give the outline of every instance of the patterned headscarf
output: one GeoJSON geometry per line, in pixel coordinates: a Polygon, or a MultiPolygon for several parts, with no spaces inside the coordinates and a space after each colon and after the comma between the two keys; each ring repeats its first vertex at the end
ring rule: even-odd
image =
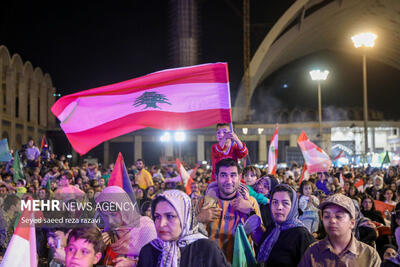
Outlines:
{"type": "MultiPolygon", "coordinates": [[[[281,232],[295,227],[299,227],[304,226],[302,222],[298,219],[298,206],[297,195],[293,188],[286,184],[280,184],[278,187],[277,186],[271,194],[271,201],[275,192],[279,192],[283,190],[282,189],[278,189],[284,187],[292,192],[291,208],[286,220],[282,223],[275,222],[275,226],[270,233],[266,238],[262,244],[257,258],[258,262],[267,262],[271,251],[278,239],[281,232]],[[279,191],[276,191],[277,188],[279,191]]],[[[270,207],[274,204],[271,202],[270,207]]],[[[272,215],[272,209],[271,212],[272,215]]]]}
{"type": "Polygon", "coordinates": [[[105,188],[104,188],[100,194],[96,199],[96,204],[100,204],[103,202],[107,202],[116,203],[122,205],[123,209],[119,211],[122,219],[122,224],[114,229],[111,227],[107,218],[103,217],[105,224],[104,230],[111,233],[114,236],[116,236],[116,240],[111,244],[111,248],[116,252],[122,255],[132,255],[137,250],[130,245],[135,239],[137,242],[137,237],[135,237],[136,231],[133,229],[137,229],[143,225],[140,225],[141,220],[141,216],[138,208],[137,203],[133,203],[131,199],[127,193],[121,188],[117,186],[110,186],[105,188]]]}
{"type": "MultiPolygon", "coordinates": [[[[133,203],[131,199],[127,193],[120,187],[116,186],[110,186],[105,188],[104,188],[100,194],[96,199],[96,204],[100,204],[103,202],[107,202],[116,203],[120,205],[123,205],[123,209],[120,213],[122,218],[123,224],[121,227],[128,226],[133,227],[138,226],[140,219],[140,214],[139,207],[137,207],[137,203],[133,203]]],[[[105,231],[111,230],[107,220],[105,222],[105,231]]]]}
{"type": "Polygon", "coordinates": [[[155,207],[154,203],[157,204],[157,199],[161,197],[166,199],[171,206],[173,206],[177,214],[181,224],[182,232],[178,240],[172,241],[164,241],[159,238],[155,239],[151,243],[155,248],[162,252],[161,258],[159,261],[159,266],[168,267],[176,267],[180,266],[180,247],[184,247],[187,245],[200,239],[206,239],[207,237],[199,232],[199,226],[195,218],[191,203],[191,200],[187,194],[179,190],[168,190],[158,195],[157,195],[153,201],[152,208],[153,219],[154,217],[155,207]]]}

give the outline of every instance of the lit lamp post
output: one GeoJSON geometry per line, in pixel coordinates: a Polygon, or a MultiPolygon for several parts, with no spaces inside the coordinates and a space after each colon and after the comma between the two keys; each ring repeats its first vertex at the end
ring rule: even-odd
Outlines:
{"type": "Polygon", "coordinates": [[[367,127],[368,119],[368,114],[367,91],[367,80],[366,57],[366,48],[371,48],[374,46],[377,35],[373,33],[369,32],[365,33],[363,33],[356,35],[351,38],[353,42],[355,47],[358,48],[360,47],[364,49],[362,50],[363,66],[363,88],[364,122],[364,128],[365,150],[365,155],[367,155],[368,151],[368,125],[367,127]]]}
{"type": "Polygon", "coordinates": [[[321,80],[326,80],[329,73],[330,72],[326,70],[324,71],[317,70],[313,70],[309,72],[312,80],[317,80],[318,82],[318,106],[319,124],[319,128],[320,142],[322,146],[322,121],[321,94],[321,83],[320,85],[321,80]]]}

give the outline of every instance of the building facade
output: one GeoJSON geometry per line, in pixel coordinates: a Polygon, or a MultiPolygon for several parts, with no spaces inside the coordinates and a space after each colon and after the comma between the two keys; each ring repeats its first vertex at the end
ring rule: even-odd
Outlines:
{"type": "Polygon", "coordinates": [[[56,129],[56,119],[50,109],[55,100],[55,92],[50,75],[47,73],[43,74],[42,70],[38,67],[34,68],[29,61],[23,62],[21,58],[17,53],[11,56],[6,46],[0,45],[0,80],[1,84],[0,105],[0,133],[2,138],[7,138],[11,149],[20,149],[22,145],[27,143],[29,139],[33,139],[38,144],[47,130],[56,129]]]}

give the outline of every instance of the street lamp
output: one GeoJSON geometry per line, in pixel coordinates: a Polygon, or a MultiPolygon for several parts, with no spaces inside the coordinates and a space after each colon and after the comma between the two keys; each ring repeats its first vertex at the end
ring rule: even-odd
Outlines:
{"type": "Polygon", "coordinates": [[[320,81],[322,80],[326,80],[329,73],[330,72],[326,70],[324,71],[317,70],[313,70],[309,72],[312,80],[317,80],[318,82],[318,106],[319,124],[319,128],[320,142],[322,146],[322,121],[321,94],[321,86],[320,81]]]}
{"type": "Polygon", "coordinates": [[[368,152],[368,128],[367,124],[368,120],[368,114],[367,91],[367,80],[366,57],[366,48],[371,48],[375,45],[375,41],[377,37],[377,35],[373,33],[369,32],[365,32],[367,33],[362,33],[354,36],[351,38],[356,48],[363,48],[362,52],[363,64],[363,88],[364,122],[364,127],[365,149],[365,156],[368,152]]]}

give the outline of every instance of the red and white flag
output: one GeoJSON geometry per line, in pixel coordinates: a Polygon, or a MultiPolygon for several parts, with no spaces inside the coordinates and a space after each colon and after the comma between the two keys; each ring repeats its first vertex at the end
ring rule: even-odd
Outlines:
{"type": "Polygon", "coordinates": [[[214,63],[166,70],[157,72],[141,77],[122,82],[80,92],[62,97],[55,103],[51,109],[54,114],[60,121],[60,125],[75,150],[81,154],[84,154],[97,145],[105,141],[124,134],[147,127],[170,130],[180,130],[206,127],[218,123],[228,123],[232,122],[230,100],[228,71],[226,63],[214,63]]]}
{"type": "Polygon", "coordinates": [[[277,123],[275,131],[272,137],[269,149],[268,156],[268,174],[276,174],[277,165],[278,153],[278,125],[277,123]]]}
{"type": "Polygon", "coordinates": [[[358,191],[362,193],[363,191],[364,193],[364,182],[361,178],[359,181],[354,184],[354,185],[357,189],[358,191]]]}
{"type": "Polygon", "coordinates": [[[340,172],[339,179],[340,186],[343,188],[344,186],[344,180],[342,172],[340,172]]]}
{"type": "Polygon", "coordinates": [[[330,157],[320,148],[309,140],[308,137],[303,130],[298,139],[298,145],[299,145],[303,155],[307,169],[310,174],[318,172],[327,172],[332,164],[330,157]]]}
{"type": "Polygon", "coordinates": [[[334,158],[334,161],[336,161],[341,158],[344,157],[345,157],[344,150],[341,150],[338,155],[334,158]]]}
{"type": "Polygon", "coordinates": [[[191,185],[193,182],[194,181],[192,177],[186,170],[183,165],[179,160],[180,159],[176,159],[177,168],[180,175],[180,177],[184,186],[186,190],[186,193],[189,194],[191,193],[191,185]]]}
{"type": "Polygon", "coordinates": [[[305,163],[304,165],[300,179],[298,183],[299,186],[301,184],[303,180],[306,181],[309,179],[309,173],[307,169],[307,165],[305,163]]]}
{"type": "Polygon", "coordinates": [[[37,267],[36,235],[35,232],[34,213],[25,209],[22,214],[8,246],[2,261],[0,267],[37,267]],[[31,223],[29,223],[29,218],[30,220],[31,223]]]}

